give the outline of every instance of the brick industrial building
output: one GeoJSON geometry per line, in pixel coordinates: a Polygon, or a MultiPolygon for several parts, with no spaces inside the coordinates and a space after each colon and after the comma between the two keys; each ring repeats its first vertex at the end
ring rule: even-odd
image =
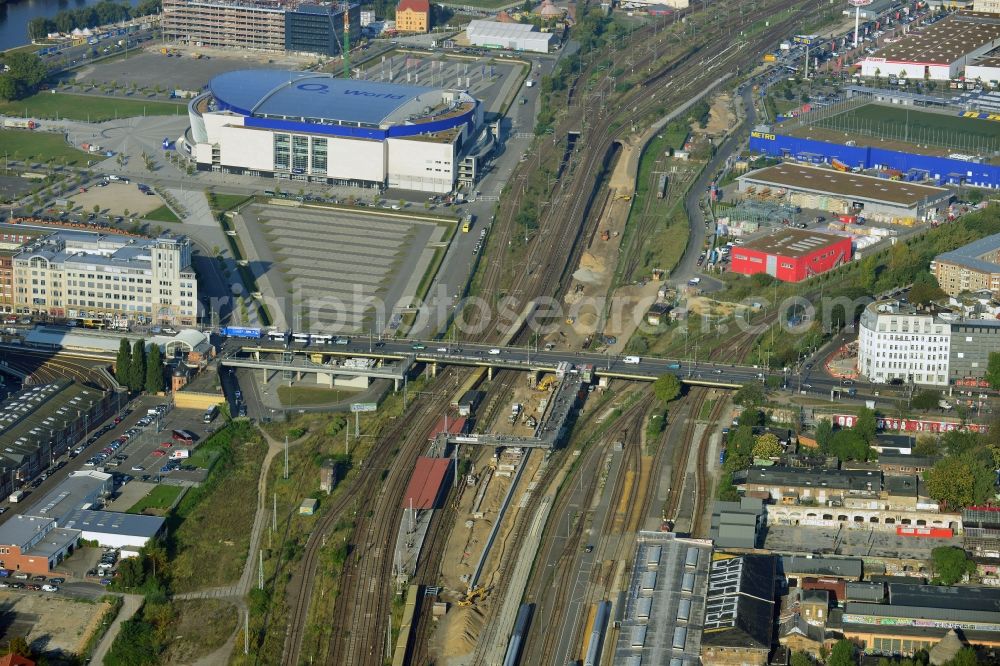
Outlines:
{"type": "Polygon", "coordinates": [[[852,243],[850,238],[824,233],[794,229],[783,229],[772,235],[753,240],[732,250],[731,270],[736,273],[747,275],[766,273],[782,281],[797,282],[825,272],[850,260],[852,255],[852,243]]]}
{"type": "Polygon", "coordinates": [[[939,285],[947,294],[955,296],[963,292],[989,290],[996,296],[1000,296],[1000,234],[994,234],[940,255],[931,263],[930,270],[937,280],[939,285]]]}

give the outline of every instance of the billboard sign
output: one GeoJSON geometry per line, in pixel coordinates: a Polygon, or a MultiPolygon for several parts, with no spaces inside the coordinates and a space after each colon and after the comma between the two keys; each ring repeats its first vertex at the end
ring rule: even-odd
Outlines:
{"type": "MultiPolygon", "coordinates": [[[[968,423],[964,424],[952,421],[939,421],[902,418],[876,417],[877,428],[884,431],[940,433],[957,430],[967,430],[972,432],[983,433],[988,432],[988,425],[984,424],[968,423]]],[[[835,414],[831,416],[833,424],[842,427],[854,427],[858,416],[849,414],[835,414]]]]}
{"type": "Polygon", "coordinates": [[[354,413],[375,412],[377,409],[377,403],[352,403],[350,412],[354,413]]]}

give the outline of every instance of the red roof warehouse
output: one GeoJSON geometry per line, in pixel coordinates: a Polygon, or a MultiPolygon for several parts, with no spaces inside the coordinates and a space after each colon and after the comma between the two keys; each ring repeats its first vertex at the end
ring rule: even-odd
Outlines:
{"type": "Polygon", "coordinates": [[[451,458],[442,458],[420,457],[416,462],[413,473],[403,499],[402,508],[407,509],[411,508],[420,510],[436,508],[439,498],[442,493],[442,487],[450,470],[451,458]]]}
{"type": "Polygon", "coordinates": [[[732,250],[731,271],[745,275],[766,273],[782,281],[797,282],[825,272],[850,260],[852,255],[851,238],[831,234],[795,229],[783,229],[774,234],[753,240],[732,250]]]}

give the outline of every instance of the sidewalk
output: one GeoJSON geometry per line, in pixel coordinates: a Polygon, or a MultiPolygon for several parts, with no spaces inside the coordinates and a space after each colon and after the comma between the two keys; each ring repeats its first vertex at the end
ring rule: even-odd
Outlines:
{"type": "Polygon", "coordinates": [[[132,618],[142,605],[144,598],[142,595],[135,595],[127,594],[123,596],[123,604],[117,616],[108,630],[102,638],[94,652],[91,659],[91,663],[98,664],[103,664],[106,655],[114,641],[120,631],[122,623],[132,618]]]}

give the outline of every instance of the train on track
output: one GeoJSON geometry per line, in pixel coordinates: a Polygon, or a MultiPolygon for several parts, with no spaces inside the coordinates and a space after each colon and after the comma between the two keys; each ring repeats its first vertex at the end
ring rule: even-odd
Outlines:
{"type": "Polygon", "coordinates": [[[513,630],[503,662],[503,666],[519,666],[521,657],[527,631],[534,611],[534,604],[526,603],[520,606],[513,630]]]}

